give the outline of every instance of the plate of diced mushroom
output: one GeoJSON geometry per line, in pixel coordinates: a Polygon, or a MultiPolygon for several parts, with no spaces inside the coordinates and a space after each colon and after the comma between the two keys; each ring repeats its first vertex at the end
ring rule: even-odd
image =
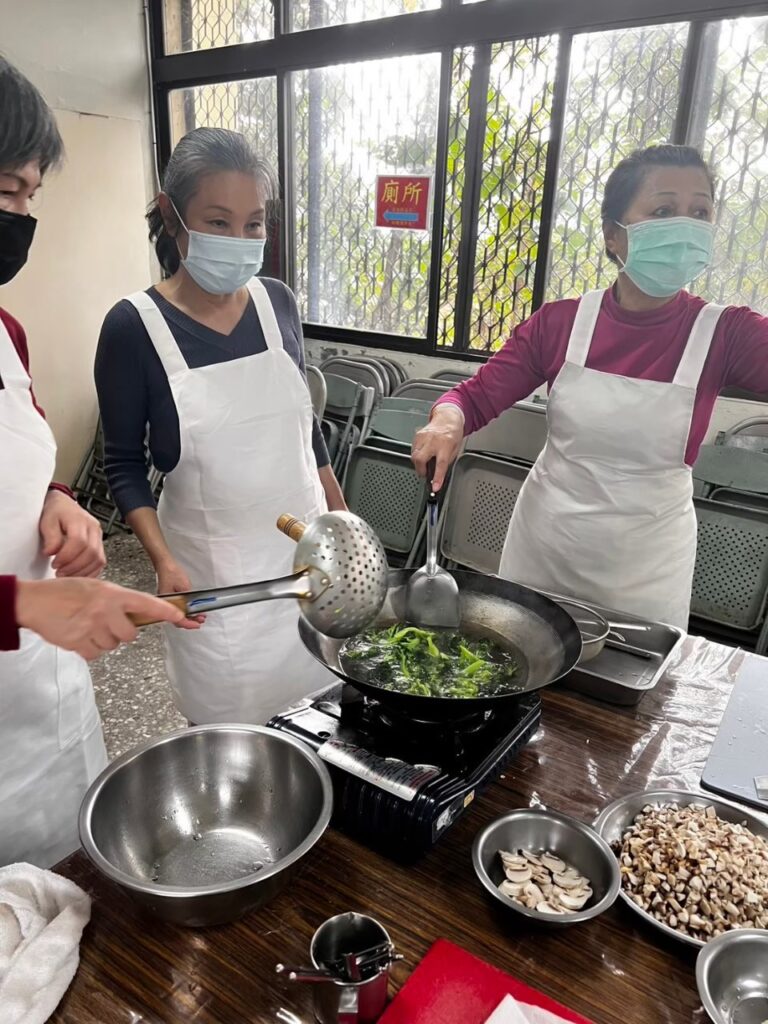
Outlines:
{"type": "Polygon", "coordinates": [[[620,896],[631,909],[670,936],[695,946],[703,946],[708,940],[735,928],[768,928],[768,826],[758,817],[740,807],[696,793],[674,790],[652,790],[623,797],[604,809],[594,823],[595,830],[607,841],[619,861],[621,876],[620,896]]]}

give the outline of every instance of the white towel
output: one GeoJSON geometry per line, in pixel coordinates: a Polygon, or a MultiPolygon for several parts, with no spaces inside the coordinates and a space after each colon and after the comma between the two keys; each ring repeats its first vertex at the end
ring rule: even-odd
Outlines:
{"type": "Polygon", "coordinates": [[[54,1012],[75,975],[79,961],[79,944],[83,930],[90,918],[91,900],[77,885],[60,876],[25,863],[0,868],[0,1024],[44,1024],[54,1012]]]}
{"type": "Polygon", "coordinates": [[[517,1002],[511,995],[507,995],[484,1024],[563,1024],[563,1018],[558,1017],[543,1009],[526,1004],[517,1002]]]}

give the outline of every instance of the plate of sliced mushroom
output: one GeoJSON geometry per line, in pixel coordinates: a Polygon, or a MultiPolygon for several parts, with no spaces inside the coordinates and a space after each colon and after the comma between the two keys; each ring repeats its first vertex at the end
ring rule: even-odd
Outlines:
{"type": "Polygon", "coordinates": [[[768,826],[760,818],[738,806],[695,793],[676,790],[652,790],[623,797],[604,809],[594,823],[595,830],[608,842],[618,860],[621,874],[621,898],[639,915],[670,936],[700,948],[710,939],[735,928],[768,928],[768,826]]]}

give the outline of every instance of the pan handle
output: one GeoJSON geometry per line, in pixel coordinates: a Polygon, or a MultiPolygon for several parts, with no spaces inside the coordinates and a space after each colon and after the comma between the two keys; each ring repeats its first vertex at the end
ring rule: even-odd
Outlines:
{"type": "Polygon", "coordinates": [[[277,521],[277,529],[296,542],[301,539],[307,528],[306,524],[297,518],[289,514],[282,514],[277,521]]]}

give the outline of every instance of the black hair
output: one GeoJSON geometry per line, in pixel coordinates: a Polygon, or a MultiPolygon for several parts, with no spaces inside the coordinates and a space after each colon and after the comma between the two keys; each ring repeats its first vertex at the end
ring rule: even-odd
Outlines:
{"type": "MultiPolygon", "coordinates": [[[[648,172],[655,167],[690,167],[702,170],[708,179],[713,200],[715,189],[715,178],[711,169],[698,150],[692,147],[680,145],[663,144],[637,150],[621,161],[612,171],[606,184],[601,209],[602,222],[620,223],[643,183],[648,172]]],[[[606,250],[608,257],[615,263],[619,262],[614,254],[606,250]]]]}
{"type": "Polygon", "coordinates": [[[52,111],[37,88],[16,68],[0,55],[0,170],[15,170],[34,160],[39,164],[41,175],[62,162],[64,150],[63,143],[52,111]]]}
{"type": "MultiPolygon", "coordinates": [[[[178,214],[184,219],[189,201],[197,190],[202,179],[210,174],[222,171],[237,171],[257,177],[264,185],[268,207],[277,196],[276,176],[270,164],[257,154],[245,136],[237,132],[224,129],[201,127],[190,132],[179,141],[173,151],[163,175],[162,190],[172,202],[178,214]]],[[[158,260],[166,275],[173,275],[179,268],[180,258],[175,238],[166,229],[160,209],[158,196],[150,205],[146,217],[149,227],[149,237],[154,244],[158,260]]]]}

